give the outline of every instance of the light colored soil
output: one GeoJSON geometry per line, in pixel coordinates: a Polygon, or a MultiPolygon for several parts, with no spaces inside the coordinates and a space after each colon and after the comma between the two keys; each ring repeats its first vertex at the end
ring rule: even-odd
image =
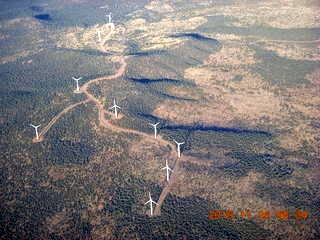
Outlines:
{"type": "Polygon", "coordinates": [[[195,29],[201,25],[207,22],[207,19],[203,17],[195,17],[186,19],[182,17],[173,18],[173,16],[168,16],[167,18],[163,18],[157,22],[147,22],[147,20],[142,18],[138,18],[130,20],[127,24],[127,34],[131,35],[133,39],[140,43],[142,51],[159,49],[164,50],[164,49],[173,48],[178,46],[184,42],[184,40],[180,38],[171,38],[169,34],[174,34],[178,31],[190,31],[195,29]],[[139,32],[139,35],[134,33],[139,32]]]}
{"type": "Polygon", "coordinates": [[[263,48],[267,50],[276,52],[277,55],[283,57],[294,60],[315,61],[320,61],[320,47],[313,44],[311,45],[306,46],[302,46],[301,43],[282,43],[266,42],[263,47],[263,48]]]}
{"type": "Polygon", "coordinates": [[[170,5],[170,1],[167,0],[163,1],[156,0],[152,1],[144,7],[146,8],[146,9],[157,12],[161,13],[172,12],[174,11],[174,8],[170,5]]]}
{"type": "Polygon", "coordinates": [[[203,15],[222,15],[235,18],[237,20],[230,24],[237,27],[247,27],[256,25],[257,26],[261,25],[284,29],[293,28],[316,28],[320,26],[320,17],[318,13],[320,10],[320,5],[308,5],[298,0],[289,0],[281,1],[272,0],[268,1],[251,2],[245,1],[239,1],[231,6],[216,6],[213,4],[206,8],[195,11],[196,14],[203,15]]]}

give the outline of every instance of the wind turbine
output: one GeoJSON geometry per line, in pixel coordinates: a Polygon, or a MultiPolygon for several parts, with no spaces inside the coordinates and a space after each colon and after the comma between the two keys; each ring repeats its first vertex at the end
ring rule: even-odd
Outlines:
{"type": "Polygon", "coordinates": [[[36,139],[39,140],[38,128],[42,125],[40,125],[36,126],[32,124],[29,125],[35,129],[36,137],[36,139]]]}
{"type": "Polygon", "coordinates": [[[161,123],[159,122],[155,124],[152,124],[150,123],[148,124],[154,127],[154,137],[156,140],[157,134],[157,125],[161,123]]]}
{"type": "Polygon", "coordinates": [[[159,205],[154,201],[152,200],[150,192],[149,193],[149,199],[145,204],[145,205],[149,203],[150,203],[150,215],[153,216],[153,205],[151,204],[154,204],[159,205]]]}
{"type": "Polygon", "coordinates": [[[162,168],[163,171],[165,168],[166,172],[166,177],[168,183],[169,181],[169,171],[173,172],[174,171],[170,168],[169,168],[168,164],[166,159],[166,167],[162,168]]]}
{"type": "Polygon", "coordinates": [[[108,15],[107,13],[106,16],[108,19],[108,23],[111,24],[112,22],[112,14],[111,11],[108,15]]]}
{"type": "Polygon", "coordinates": [[[114,113],[116,118],[118,118],[118,109],[121,109],[121,107],[120,107],[116,104],[116,100],[114,98],[114,104],[111,108],[110,106],[110,109],[114,109],[114,113]]]}
{"type": "Polygon", "coordinates": [[[75,79],[77,86],[76,91],[79,92],[80,90],[79,85],[79,81],[80,79],[81,81],[82,77],[78,78],[72,77],[74,81],[75,79]]]}
{"type": "Polygon", "coordinates": [[[177,145],[178,158],[182,157],[181,156],[181,151],[180,146],[186,142],[182,142],[180,143],[173,139],[173,140],[177,145]]]}

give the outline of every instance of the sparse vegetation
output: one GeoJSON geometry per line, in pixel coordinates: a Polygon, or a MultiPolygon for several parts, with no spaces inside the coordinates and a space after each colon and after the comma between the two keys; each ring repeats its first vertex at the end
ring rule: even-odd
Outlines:
{"type": "Polygon", "coordinates": [[[216,1],[213,6],[210,1],[200,0],[149,1],[141,0],[109,2],[116,26],[115,34],[111,36],[104,22],[104,10],[100,9],[101,1],[49,1],[47,5],[36,5],[25,2],[7,1],[1,11],[0,57],[1,97],[0,104],[1,150],[0,193],[0,239],[185,239],[243,239],[316,239],[320,236],[319,223],[319,142],[318,131],[319,101],[319,49],[317,40],[319,33],[317,11],[319,7],[311,1],[216,1]],[[66,107],[85,99],[85,94],[73,94],[74,85],[73,76],[82,77],[80,85],[99,77],[114,74],[119,67],[119,58],[128,55],[126,73],[118,78],[93,83],[88,89],[108,111],[114,98],[122,108],[120,120],[106,117],[115,127],[153,134],[149,122],[160,122],[159,132],[168,142],[168,146],[132,133],[118,132],[100,125],[96,104],[88,102],[78,105],[55,122],[41,143],[32,143],[33,132],[28,123],[46,124],[66,107]],[[208,211],[212,209],[232,209],[239,215],[240,209],[261,210],[272,210],[277,208],[294,210],[299,208],[309,210],[310,218],[306,221],[280,221],[273,219],[266,223],[256,220],[208,220],[208,211]],[[144,203],[150,190],[156,200],[166,185],[162,169],[166,159],[171,167],[176,160],[170,155],[172,148],[169,143],[173,138],[184,141],[178,173],[162,206],[161,216],[150,218],[144,203]],[[108,36],[103,44],[97,44],[95,33],[98,28],[108,36]]]}

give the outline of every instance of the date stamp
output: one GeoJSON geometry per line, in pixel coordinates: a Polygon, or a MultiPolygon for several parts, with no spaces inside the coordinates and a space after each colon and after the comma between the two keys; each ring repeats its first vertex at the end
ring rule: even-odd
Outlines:
{"type": "Polygon", "coordinates": [[[310,217],[308,211],[301,209],[297,209],[291,212],[288,210],[274,210],[276,211],[272,212],[269,210],[260,210],[256,212],[251,212],[251,211],[247,209],[241,210],[240,214],[236,214],[233,210],[227,209],[228,210],[211,209],[213,210],[209,210],[208,217],[209,221],[210,220],[229,219],[230,220],[241,219],[245,219],[249,220],[254,219],[264,221],[272,219],[285,220],[291,219],[302,220],[306,220],[310,217]]]}

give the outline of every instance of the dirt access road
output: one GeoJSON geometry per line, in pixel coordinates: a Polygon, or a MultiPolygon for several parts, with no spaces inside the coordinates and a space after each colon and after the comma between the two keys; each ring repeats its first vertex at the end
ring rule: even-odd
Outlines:
{"type": "Polygon", "coordinates": [[[93,79],[87,82],[81,87],[79,92],[85,94],[86,100],[73,104],[68,106],[53,118],[51,120],[40,132],[39,140],[33,138],[33,142],[40,142],[44,140],[44,136],[57,121],[67,113],[71,110],[79,105],[90,102],[94,103],[98,109],[98,117],[100,125],[114,131],[129,134],[133,134],[152,139],[160,145],[168,146],[170,150],[170,155],[169,155],[171,159],[176,159],[174,164],[173,171],[170,181],[164,188],[161,193],[158,202],[155,209],[154,215],[156,216],[161,214],[161,207],[166,197],[170,190],[171,185],[174,180],[178,170],[179,160],[175,151],[175,145],[165,139],[161,136],[159,134],[155,140],[153,134],[149,134],[132,129],[128,129],[117,126],[112,124],[109,119],[106,119],[106,115],[109,115],[113,119],[113,114],[105,110],[103,105],[93,94],[89,92],[90,86],[101,81],[112,80],[121,77],[125,73],[127,64],[126,61],[127,57],[121,56],[119,61],[120,67],[115,74],[101,77],[93,79]]]}

